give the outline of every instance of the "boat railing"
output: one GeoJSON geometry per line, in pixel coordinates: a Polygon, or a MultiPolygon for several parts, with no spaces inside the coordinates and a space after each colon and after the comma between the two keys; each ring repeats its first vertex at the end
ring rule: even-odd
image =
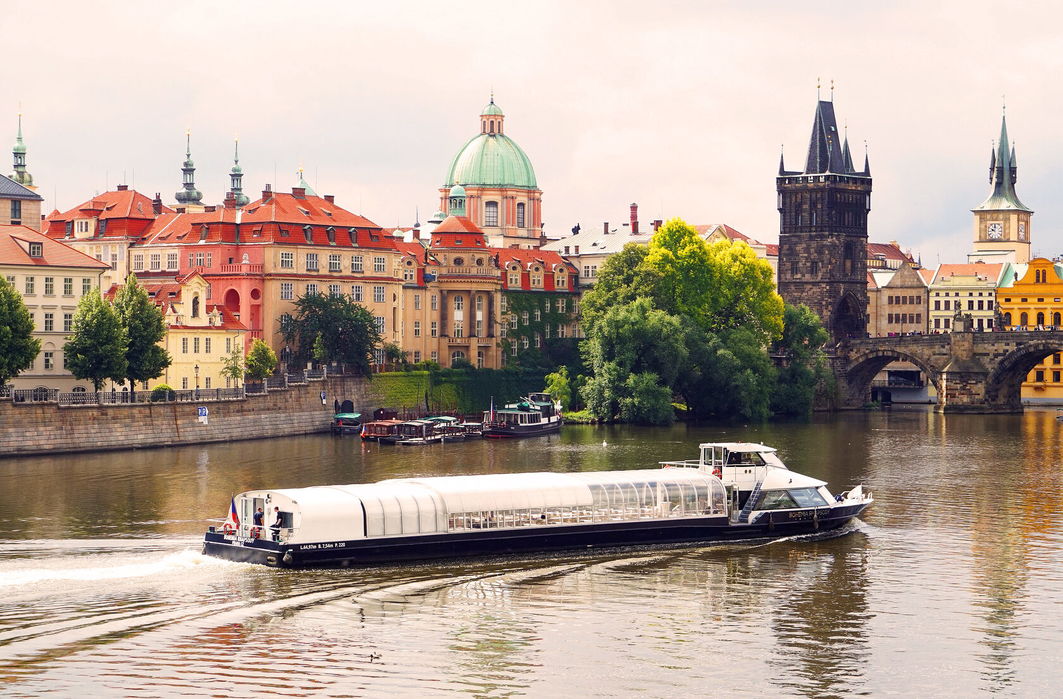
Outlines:
{"type": "Polygon", "coordinates": [[[662,461],[658,463],[663,467],[666,468],[678,467],[683,468],[699,468],[704,464],[699,460],[682,460],[678,461],[662,461]]]}

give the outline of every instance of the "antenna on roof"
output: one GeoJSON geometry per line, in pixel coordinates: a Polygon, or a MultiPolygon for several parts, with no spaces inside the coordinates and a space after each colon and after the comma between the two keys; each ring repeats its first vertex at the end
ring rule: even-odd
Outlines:
{"type": "Polygon", "coordinates": [[[833,102],[834,92],[834,81],[835,80],[831,79],[830,84],[830,96],[831,102],[833,102]]]}
{"type": "Polygon", "coordinates": [[[817,101],[821,100],[820,99],[821,80],[818,76],[817,79],[817,101]]]}

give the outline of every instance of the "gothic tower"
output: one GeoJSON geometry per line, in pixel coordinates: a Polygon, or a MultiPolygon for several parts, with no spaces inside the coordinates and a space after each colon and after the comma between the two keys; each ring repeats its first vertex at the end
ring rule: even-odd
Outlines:
{"type": "Polygon", "coordinates": [[[1024,264],[1030,260],[1030,221],[1033,211],[1027,208],[1017,197],[1014,186],[1017,179],[1017,168],[1015,146],[1009,142],[1006,125],[1006,119],[1003,115],[999,143],[991,152],[990,173],[991,193],[987,199],[974,209],[974,256],[985,261],[1011,261],[1024,264]]]}
{"type": "Polygon", "coordinates": [[[234,147],[234,165],[230,173],[230,179],[231,183],[230,190],[231,195],[236,208],[241,208],[247,205],[250,201],[247,195],[243,193],[242,182],[243,172],[239,164],[238,145],[238,139],[234,147]]]}
{"type": "Polygon", "coordinates": [[[872,183],[867,155],[862,172],[855,170],[846,137],[839,134],[832,101],[819,100],[817,104],[806,164],[803,171],[787,171],[781,157],[777,185],[780,232],[778,272],[778,292],[790,305],[805,304],[817,313],[834,341],[867,335],[867,215],[870,210],[872,183]]]}
{"type": "Polygon", "coordinates": [[[27,150],[23,140],[21,124],[21,112],[18,116],[18,128],[16,141],[12,149],[13,159],[13,172],[9,178],[30,189],[36,189],[33,185],[33,178],[26,168],[26,156],[27,150]]]}

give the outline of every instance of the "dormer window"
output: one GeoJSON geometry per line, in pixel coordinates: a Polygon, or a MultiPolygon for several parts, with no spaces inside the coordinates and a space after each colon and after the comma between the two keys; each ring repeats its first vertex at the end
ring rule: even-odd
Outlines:
{"type": "Polygon", "coordinates": [[[460,246],[463,245],[463,239],[461,238],[457,238],[453,241],[456,246],[460,246]]]}
{"type": "Polygon", "coordinates": [[[331,226],[326,228],[326,232],[328,239],[330,245],[336,245],[335,232],[335,228],[331,226]]]}
{"type": "Polygon", "coordinates": [[[43,244],[39,242],[30,242],[29,245],[29,256],[33,258],[43,258],[43,244]]]}
{"type": "Polygon", "coordinates": [[[312,243],[312,226],[306,224],[303,228],[304,237],[307,244],[312,243]]]}
{"type": "Polygon", "coordinates": [[[209,226],[206,224],[202,224],[200,230],[200,242],[206,241],[209,231],[209,226]]]}
{"type": "Polygon", "coordinates": [[[348,232],[352,246],[358,246],[357,237],[357,229],[353,227],[348,228],[348,232]]]}
{"type": "Polygon", "coordinates": [[[322,213],[330,217],[333,217],[333,213],[330,211],[325,209],[321,209],[322,213]]]}
{"type": "Polygon", "coordinates": [[[65,224],[65,237],[68,238],[72,237],[73,233],[73,222],[68,220],[65,224]]]}
{"type": "Polygon", "coordinates": [[[301,207],[297,207],[298,210],[306,216],[308,217],[310,216],[310,212],[308,210],[301,207]]]}

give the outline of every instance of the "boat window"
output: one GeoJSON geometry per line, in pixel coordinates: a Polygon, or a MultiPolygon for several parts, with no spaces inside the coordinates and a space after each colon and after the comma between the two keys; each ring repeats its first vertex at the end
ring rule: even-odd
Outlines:
{"type": "Polygon", "coordinates": [[[821,507],[827,504],[816,488],[804,488],[802,489],[793,489],[788,492],[795,502],[801,507],[821,507]]]}
{"type": "Polygon", "coordinates": [[[765,491],[755,509],[760,510],[790,509],[798,507],[795,501],[786,490],[772,490],[770,491],[765,491]]]}
{"type": "Polygon", "coordinates": [[[729,452],[727,459],[727,465],[731,466],[742,465],[761,466],[765,463],[763,458],[759,452],[729,452]]]}

